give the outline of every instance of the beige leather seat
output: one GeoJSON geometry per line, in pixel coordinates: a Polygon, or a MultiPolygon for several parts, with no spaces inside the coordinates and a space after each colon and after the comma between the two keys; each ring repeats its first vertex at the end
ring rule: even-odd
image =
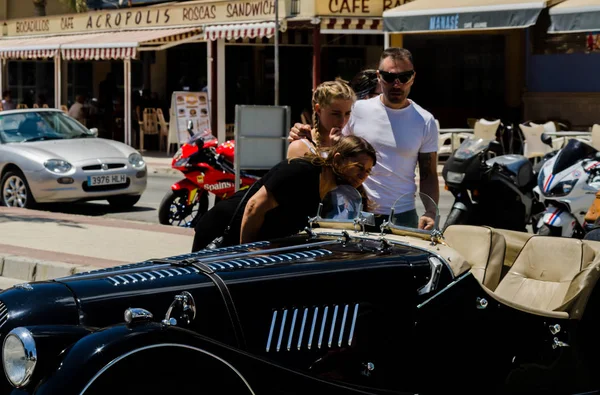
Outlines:
{"type": "Polygon", "coordinates": [[[554,317],[579,319],[583,314],[587,301],[600,274],[600,258],[598,254],[599,248],[593,242],[554,237],[534,236],[528,240],[509,271],[501,280],[494,293],[500,301],[516,308],[536,314],[554,317]]]}
{"type": "Polygon", "coordinates": [[[470,265],[472,273],[478,281],[491,290],[495,290],[500,280],[506,249],[506,242],[504,236],[489,227],[465,225],[451,225],[445,230],[444,235],[445,240],[448,245],[460,253],[470,265]]]}

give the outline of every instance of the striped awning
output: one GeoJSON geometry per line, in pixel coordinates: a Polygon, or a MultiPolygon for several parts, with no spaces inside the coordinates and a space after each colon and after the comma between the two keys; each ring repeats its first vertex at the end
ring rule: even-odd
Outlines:
{"type": "Polygon", "coordinates": [[[140,50],[160,50],[173,45],[193,39],[202,39],[202,28],[149,29],[143,30],[94,33],[79,35],[68,35],[41,37],[0,39],[0,58],[9,59],[30,59],[53,58],[60,51],[64,59],[71,60],[113,60],[136,59],[140,50]]]}
{"type": "MultiPolygon", "coordinates": [[[[275,22],[262,22],[260,23],[243,23],[205,26],[204,31],[204,39],[207,41],[214,41],[219,39],[234,40],[248,38],[271,38],[275,33],[275,22]]],[[[280,30],[285,31],[285,25],[281,24],[280,30]]]]}
{"type": "Polygon", "coordinates": [[[174,43],[200,34],[199,28],[181,28],[179,29],[162,29],[114,32],[89,34],[82,36],[76,41],[61,45],[61,50],[63,58],[70,60],[102,60],[135,59],[141,47],[173,42],[174,43]]]}
{"type": "Polygon", "coordinates": [[[75,40],[78,37],[72,36],[52,36],[50,37],[20,38],[0,39],[0,58],[17,60],[24,59],[34,59],[53,58],[57,53],[62,42],[75,40]]]}
{"type": "Polygon", "coordinates": [[[320,32],[324,34],[347,34],[351,33],[362,34],[378,34],[383,33],[383,29],[382,18],[348,18],[322,17],[320,27],[320,32]]]}

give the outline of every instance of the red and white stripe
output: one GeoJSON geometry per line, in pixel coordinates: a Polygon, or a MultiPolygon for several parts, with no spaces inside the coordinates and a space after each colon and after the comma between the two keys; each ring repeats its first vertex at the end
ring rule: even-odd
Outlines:
{"type": "Polygon", "coordinates": [[[9,50],[0,52],[0,58],[9,59],[30,59],[53,58],[57,53],[57,49],[37,49],[35,50],[9,50]]]}
{"type": "Polygon", "coordinates": [[[245,24],[218,25],[206,27],[204,31],[204,39],[207,41],[214,41],[220,39],[233,40],[249,38],[271,38],[275,33],[275,23],[267,23],[245,24]]]}
{"type": "Polygon", "coordinates": [[[64,59],[69,60],[114,60],[135,59],[137,55],[137,48],[133,47],[124,47],[122,48],[84,48],[62,49],[62,55],[64,59]]]}

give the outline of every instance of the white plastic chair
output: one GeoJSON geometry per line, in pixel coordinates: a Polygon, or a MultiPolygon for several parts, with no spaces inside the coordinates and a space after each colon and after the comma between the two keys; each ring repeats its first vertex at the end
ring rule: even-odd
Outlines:
{"type": "MultiPolygon", "coordinates": [[[[438,155],[451,155],[452,147],[451,140],[453,137],[453,133],[438,133],[438,155]]],[[[436,118],[435,121],[438,131],[440,130],[440,123],[436,118]]]]}
{"type": "Polygon", "coordinates": [[[591,131],[591,144],[595,149],[600,150],[600,124],[594,124],[591,131]]]}
{"type": "MultiPolygon", "coordinates": [[[[543,124],[537,124],[530,121],[530,126],[542,126],[545,133],[556,133],[557,131],[556,125],[553,121],[549,121],[543,124]]],[[[565,137],[552,137],[551,135],[552,139],[552,145],[553,150],[558,150],[562,148],[565,144],[567,140],[565,137]]]]}
{"type": "Polygon", "coordinates": [[[479,119],[474,126],[474,133],[475,138],[479,138],[491,140],[496,140],[496,133],[500,124],[500,120],[492,121],[488,121],[484,119],[479,119]]]}
{"type": "Polygon", "coordinates": [[[528,158],[538,158],[543,157],[547,153],[551,151],[551,148],[541,141],[541,135],[546,131],[542,125],[528,126],[521,124],[519,126],[524,136],[524,155],[528,158]]]}

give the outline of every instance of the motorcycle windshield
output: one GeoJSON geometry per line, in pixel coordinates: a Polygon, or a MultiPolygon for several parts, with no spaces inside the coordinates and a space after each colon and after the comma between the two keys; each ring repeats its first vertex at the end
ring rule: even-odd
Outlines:
{"type": "Polygon", "coordinates": [[[476,155],[489,147],[491,140],[487,139],[473,139],[469,138],[463,142],[459,148],[455,151],[454,157],[460,159],[468,159],[476,155]]]}
{"type": "Polygon", "coordinates": [[[598,151],[591,146],[581,141],[574,139],[570,139],[567,144],[559,153],[552,169],[552,174],[557,174],[573,165],[583,159],[595,155],[598,151]]]}

